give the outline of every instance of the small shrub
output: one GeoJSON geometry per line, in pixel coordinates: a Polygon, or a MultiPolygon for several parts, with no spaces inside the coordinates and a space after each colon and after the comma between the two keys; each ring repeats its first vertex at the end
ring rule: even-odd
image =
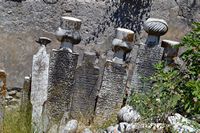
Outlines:
{"type": "Polygon", "coordinates": [[[194,23],[194,27],[192,31],[183,38],[180,46],[186,47],[186,51],[181,54],[178,58],[185,63],[176,66],[167,71],[165,69],[165,63],[161,62],[155,65],[156,69],[156,73],[149,80],[154,83],[152,89],[147,92],[143,93],[134,93],[131,99],[131,103],[141,114],[145,120],[156,121],[165,121],[167,115],[172,113],[177,112],[187,117],[194,117],[200,115],[200,23],[194,23]]]}

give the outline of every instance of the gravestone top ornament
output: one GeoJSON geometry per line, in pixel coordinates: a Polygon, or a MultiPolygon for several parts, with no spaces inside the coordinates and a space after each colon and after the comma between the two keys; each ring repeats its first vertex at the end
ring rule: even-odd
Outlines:
{"type": "Polygon", "coordinates": [[[39,38],[36,42],[40,44],[42,47],[42,45],[46,46],[47,44],[51,43],[51,39],[50,39],[46,37],[39,37],[39,38]]]}
{"type": "Polygon", "coordinates": [[[112,46],[113,44],[112,48],[113,52],[115,52],[114,54],[113,61],[120,64],[123,64],[127,57],[126,58],[126,54],[130,52],[132,49],[131,44],[134,40],[134,32],[130,30],[122,28],[117,28],[116,32],[116,36],[114,40],[112,42],[112,46]]]}
{"type": "Polygon", "coordinates": [[[70,17],[63,16],[65,17],[61,17],[61,22],[60,26],[56,32],[56,36],[57,40],[61,42],[60,50],[61,49],[68,49],[69,52],[73,52],[73,45],[75,45],[79,43],[80,43],[81,39],[80,33],[79,31],[81,27],[81,20],[76,18],[70,17]]]}
{"type": "Polygon", "coordinates": [[[148,33],[148,37],[146,43],[146,44],[150,46],[154,46],[159,44],[160,36],[164,35],[168,30],[168,25],[166,21],[162,19],[153,18],[149,18],[149,20],[148,18],[144,24],[144,30],[148,33]]]}

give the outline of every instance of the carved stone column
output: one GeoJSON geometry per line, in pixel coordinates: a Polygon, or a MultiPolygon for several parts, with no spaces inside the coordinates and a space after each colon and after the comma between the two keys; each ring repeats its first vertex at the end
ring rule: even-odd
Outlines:
{"type": "Polygon", "coordinates": [[[50,43],[52,41],[48,38],[44,37],[40,37],[38,41],[36,42],[40,44],[40,47],[37,53],[33,56],[32,73],[31,91],[31,95],[32,113],[32,125],[35,131],[36,131],[39,133],[43,132],[42,131],[41,122],[42,124],[42,110],[44,102],[47,100],[47,95],[48,79],[49,61],[49,54],[47,54],[46,47],[46,45],[50,43]]]}
{"type": "Polygon", "coordinates": [[[96,99],[98,88],[97,89],[97,84],[99,76],[99,68],[95,66],[96,54],[94,53],[90,53],[86,52],[88,53],[84,53],[82,65],[77,68],[76,73],[76,81],[75,86],[73,92],[73,97],[71,111],[71,115],[73,118],[80,119],[85,118],[83,119],[87,121],[85,122],[90,122],[94,114],[96,99]]]}
{"type": "Polygon", "coordinates": [[[166,63],[167,66],[173,66],[175,65],[174,58],[178,56],[178,54],[179,48],[177,47],[180,43],[175,41],[169,40],[163,40],[161,45],[164,49],[163,55],[163,59],[166,63]]]}
{"type": "Polygon", "coordinates": [[[57,125],[62,118],[64,113],[70,111],[70,107],[71,103],[72,93],[75,81],[75,72],[77,64],[78,58],[78,54],[73,52],[73,45],[78,44],[81,40],[81,38],[79,32],[81,25],[81,20],[75,18],[69,17],[62,17],[61,20],[61,25],[56,33],[57,38],[61,43],[60,49],[53,49],[50,59],[49,75],[48,92],[48,96],[46,104],[47,104],[45,109],[47,116],[48,117],[50,126],[51,126],[56,123],[57,125]]]}
{"type": "Polygon", "coordinates": [[[135,64],[136,64],[135,67],[133,75],[132,80],[133,91],[144,91],[148,90],[151,86],[151,84],[148,80],[148,78],[154,74],[155,70],[154,65],[160,61],[161,61],[163,53],[163,48],[159,45],[160,36],[165,34],[167,32],[168,28],[167,24],[164,20],[151,18],[145,22],[144,27],[145,31],[148,33],[148,37],[145,44],[140,44],[139,48],[138,53],[135,64]]]}
{"type": "Polygon", "coordinates": [[[2,70],[0,70],[0,132],[3,132],[3,123],[4,115],[5,107],[5,103],[6,89],[6,72],[2,70]]]}
{"type": "Polygon", "coordinates": [[[112,118],[115,113],[120,109],[123,104],[123,99],[125,95],[125,87],[127,75],[126,73],[126,69],[124,64],[126,60],[127,56],[127,52],[128,54],[132,49],[130,45],[133,42],[134,38],[134,32],[130,30],[119,28],[116,31],[116,38],[112,41],[113,46],[114,56],[112,61],[107,61],[105,65],[102,82],[100,90],[98,96],[96,108],[96,120],[94,121],[99,121],[99,123],[102,123],[112,118]]]}

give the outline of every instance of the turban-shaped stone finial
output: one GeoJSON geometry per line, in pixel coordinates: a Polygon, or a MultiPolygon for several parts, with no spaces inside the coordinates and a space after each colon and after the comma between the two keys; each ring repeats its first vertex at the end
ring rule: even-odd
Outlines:
{"type": "Polygon", "coordinates": [[[67,17],[65,16],[61,18],[61,22],[60,26],[56,32],[56,34],[57,40],[61,42],[61,44],[60,48],[65,48],[69,50],[71,53],[73,50],[73,45],[75,45],[79,43],[80,43],[81,39],[81,37],[79,31],[81,27],[81,20],[76,18],[71,17],[67,17]]]}
{"type": "Polygon", "coordinates": [[[113,61],[120,64],[123,64],[126,59],[126,54],[130,52],[132,49],[131,44],[134,40],[134,32],[130,30],[122,28],[117,28],[116,32],[116,36],[112,43],[113,46],[112,49],[114,53],[113,61]]]}
{"type": "Polygon", "coordinates": [[[168,25],[166,21],[162,19],[150,18],[144,23],[144,30],[148,33],[148,37],[146,43],[146,44],[150,46],[154,46],[159,44],[160,36],[164,35],[168,30],[168,25]]]}
{"type": "Polygon", "coordinates": [[[42,47],[42,45],[46,46],[47,44],[51,43],[51,39],[50,39],[46,37],[39,37],[39,38],[36,42],[40,44],[42,47]]]}

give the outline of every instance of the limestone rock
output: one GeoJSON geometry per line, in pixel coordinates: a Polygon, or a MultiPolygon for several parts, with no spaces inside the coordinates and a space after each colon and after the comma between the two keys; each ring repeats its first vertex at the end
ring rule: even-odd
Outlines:
{"type": "Polygon", "coordinates": [[[169,116],[168,119],[169,122],[172,126],[174,131],[177,132],[181,133],[190,132],[197,132],[198,129],[200,129],[200,124],[197,123],[188,119],[177,113],[173,116],[169,116]]]}
{"type": "Polygon", "coordinates": [[[131,123],[135,122],[139,120],[141,116],[140,115],[137,111],[133,109],[133,107],[127,105],[121,109],[118,113],[118,119],[120,122],[124,122],[131,123]]]}
{"type": "Polygon", "coordinates": [[[76,120],[71,120],[69,121],[68,121],[64,129],[64,133],[76,133],[76,132],[78,128],[78,121],[76,120]]]}
{"type": "Polygon", "coordinates": [[[89,128],[85,128],[81,133],[93,133],[89,128]]]}

